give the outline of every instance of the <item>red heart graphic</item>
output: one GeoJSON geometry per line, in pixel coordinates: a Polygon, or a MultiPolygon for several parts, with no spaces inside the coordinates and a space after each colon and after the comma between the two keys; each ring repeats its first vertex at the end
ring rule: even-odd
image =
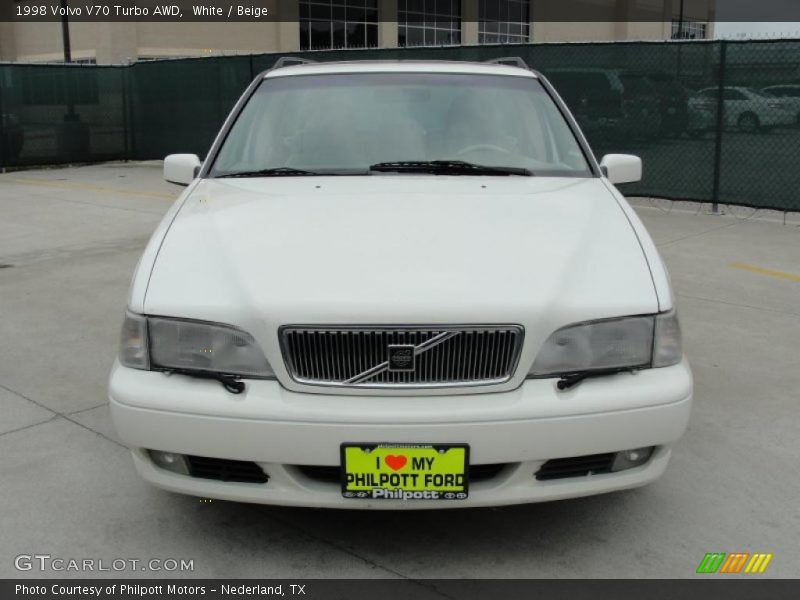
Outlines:
{"type": "Polygon", "coordinates": [[[405,466],[407,462],[407,457],[402,455],[387,455],[384,460],[387,466],[391,468],[392,470],[397,471],[405,466]]]}

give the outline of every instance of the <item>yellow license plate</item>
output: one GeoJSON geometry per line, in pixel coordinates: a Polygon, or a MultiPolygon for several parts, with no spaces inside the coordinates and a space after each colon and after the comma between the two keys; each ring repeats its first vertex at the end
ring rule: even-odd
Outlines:
{"type": "Polygon", "coordinates": [[[468,498],[468,481],[469,447],[464,444],[362,444],[350,443],[341,445],[342,483],[343,497],[356,499],[443,500],[459,500],[468,498]]]}

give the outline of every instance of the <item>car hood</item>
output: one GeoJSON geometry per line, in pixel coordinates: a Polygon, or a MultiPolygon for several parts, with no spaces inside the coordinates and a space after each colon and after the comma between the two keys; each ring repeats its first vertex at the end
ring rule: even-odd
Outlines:
{"type": "Polygon", "coordinates": [[[658,312],[658,303],[648,265],[634,230],[604,180],[592,178],[450,177],[384,175],[368,177],[326,177],[202,180],[176,216],[158,252],[144,301],[145,313],[231,323],[247,329],[276,353],[277,328],[286,324],[522,324],[528,341],[539,343],[556,328],[572,322],[615,316],[658,312]]]}

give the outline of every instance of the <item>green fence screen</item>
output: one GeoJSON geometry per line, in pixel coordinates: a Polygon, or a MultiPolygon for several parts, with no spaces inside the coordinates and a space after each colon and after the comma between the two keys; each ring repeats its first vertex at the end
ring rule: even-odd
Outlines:
{"type": "MultiPolygon", "coordinates": [[[[619,151],[641,155],[645,165],[642,182],[621,187],[626,195],[641,195],[797,211],[800,204],[800,41],[767,41],[653,42],[507,45],[427,48],[351,50],[291,53],[318,61],[377,59],[429,59],[483,61],[504,56],[518,56],[549,77],[576,116],[597,155],[619,151]]],[[[204,155],[229,110],[253,76],[275,64],[280,54],[154,61],[118,66],[0,64],[0,168],[112,160],[158,159],[176,151],[204,155]]]]}

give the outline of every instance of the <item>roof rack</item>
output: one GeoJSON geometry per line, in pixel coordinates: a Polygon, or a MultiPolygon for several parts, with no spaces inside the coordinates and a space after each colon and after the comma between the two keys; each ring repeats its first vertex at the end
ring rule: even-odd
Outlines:
{"type": "Polygon", "coordinates": [[[283,56],[276,61],[272,67],[272,69],[277,69],[281,68],[295,64],[313,64],[317,62],[309,59],[297,57],[287,56],[283,56]]]}
{"type": "Polygon", "coordinates": [[[485,63],[492,64],[502,64],[514,66],[528,70],[530,70],[530,68],[527,64],[521,57],[517,56],[510,57],[501,57],[492,59],[485,61],[485,63]]]}

